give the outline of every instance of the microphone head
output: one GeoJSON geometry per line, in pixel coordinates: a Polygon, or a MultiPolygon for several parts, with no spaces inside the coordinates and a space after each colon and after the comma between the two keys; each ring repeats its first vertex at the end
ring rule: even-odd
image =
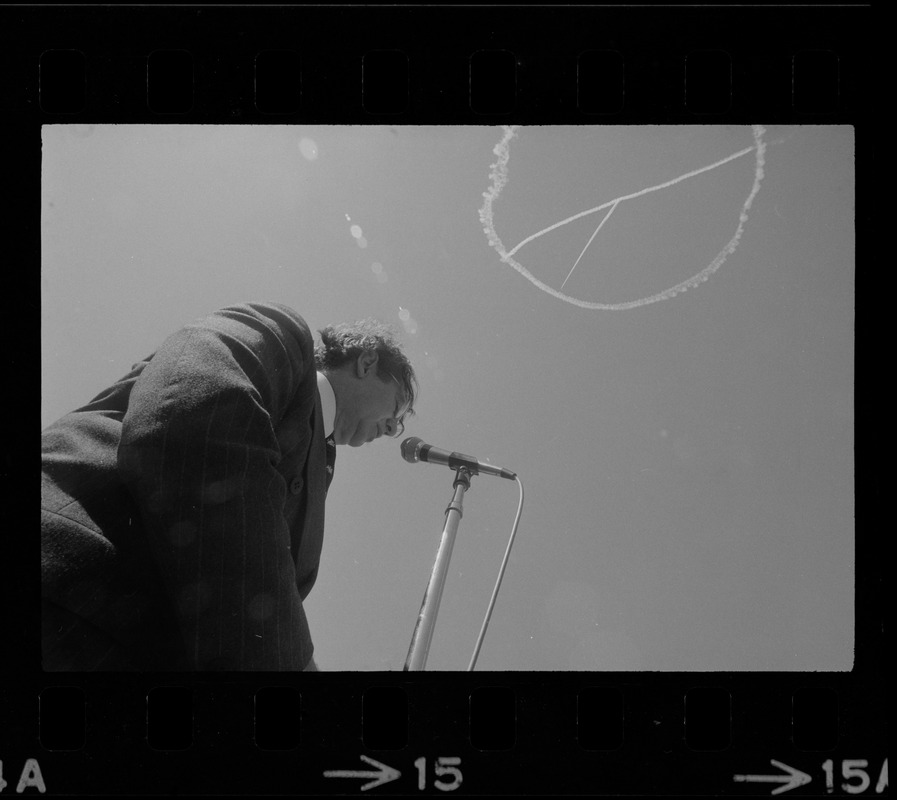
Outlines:
{"type": "Polygon", "coordinates": [[[418,463],[421,446],[425,443],[418,437],[409,437],[401,443],[401,452],[403,459],[410,463],[418,463]]]}

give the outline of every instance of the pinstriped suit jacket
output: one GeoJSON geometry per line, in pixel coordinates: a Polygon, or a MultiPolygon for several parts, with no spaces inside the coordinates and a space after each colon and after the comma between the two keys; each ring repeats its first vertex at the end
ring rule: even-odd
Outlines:
{"type": "Polygon", "coordinates": [[[325,493],[325,440],[311,334],[301,316],[279,304],[241,304],[213,313],[170,336],[157,351],[89,403],[42,431],[42,555],[43,657],[45,670],[302,670],[312,657],[313,647],[302,602],[315,582],[322,547],[325,493]]]}

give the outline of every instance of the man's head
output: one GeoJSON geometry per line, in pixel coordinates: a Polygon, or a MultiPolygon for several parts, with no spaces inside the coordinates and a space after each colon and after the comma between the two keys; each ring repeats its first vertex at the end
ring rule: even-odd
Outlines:
{"type": "Polygon", "coordinates": [[[404,430],[404,419],[414,413],[413,406],[416,397],[417,381],[411,364],[402,352],[391,328],[373,319],[328,326],[319,331],[322,340],[315,348],[316,368],[326,375],[333,388],[336,401],[335,443],[359,446],[381,436],[400,436],[404,430]]]}

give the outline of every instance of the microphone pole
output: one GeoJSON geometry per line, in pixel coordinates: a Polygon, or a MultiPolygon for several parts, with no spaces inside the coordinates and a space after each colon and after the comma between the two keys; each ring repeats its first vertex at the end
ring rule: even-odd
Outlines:
{"type": "Polygon", "coordinates": [[[452,500],[446,510],[446,517],[442,536],[435,561],[422,603],[404,667],[404,671],[421,671],[425,668],[434,628],[459,523],[463,513],[462,505],[465,492],[470,488],[471,471],[466,467],[458,467],[453,484],[454,492],[452,500]]]}

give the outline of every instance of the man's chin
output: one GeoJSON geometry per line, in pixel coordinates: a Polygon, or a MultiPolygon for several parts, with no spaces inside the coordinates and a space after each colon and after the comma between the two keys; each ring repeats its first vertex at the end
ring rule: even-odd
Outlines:
{"type": "Polygon", "coordinates": [[[350,437],[346,438],[341,442],[337,437],[334,441],[338,444],[346,444],[352,447],[360,447],[374,440],[366,438],[363,432],[359,431],[354,433],[350,437]]]}

